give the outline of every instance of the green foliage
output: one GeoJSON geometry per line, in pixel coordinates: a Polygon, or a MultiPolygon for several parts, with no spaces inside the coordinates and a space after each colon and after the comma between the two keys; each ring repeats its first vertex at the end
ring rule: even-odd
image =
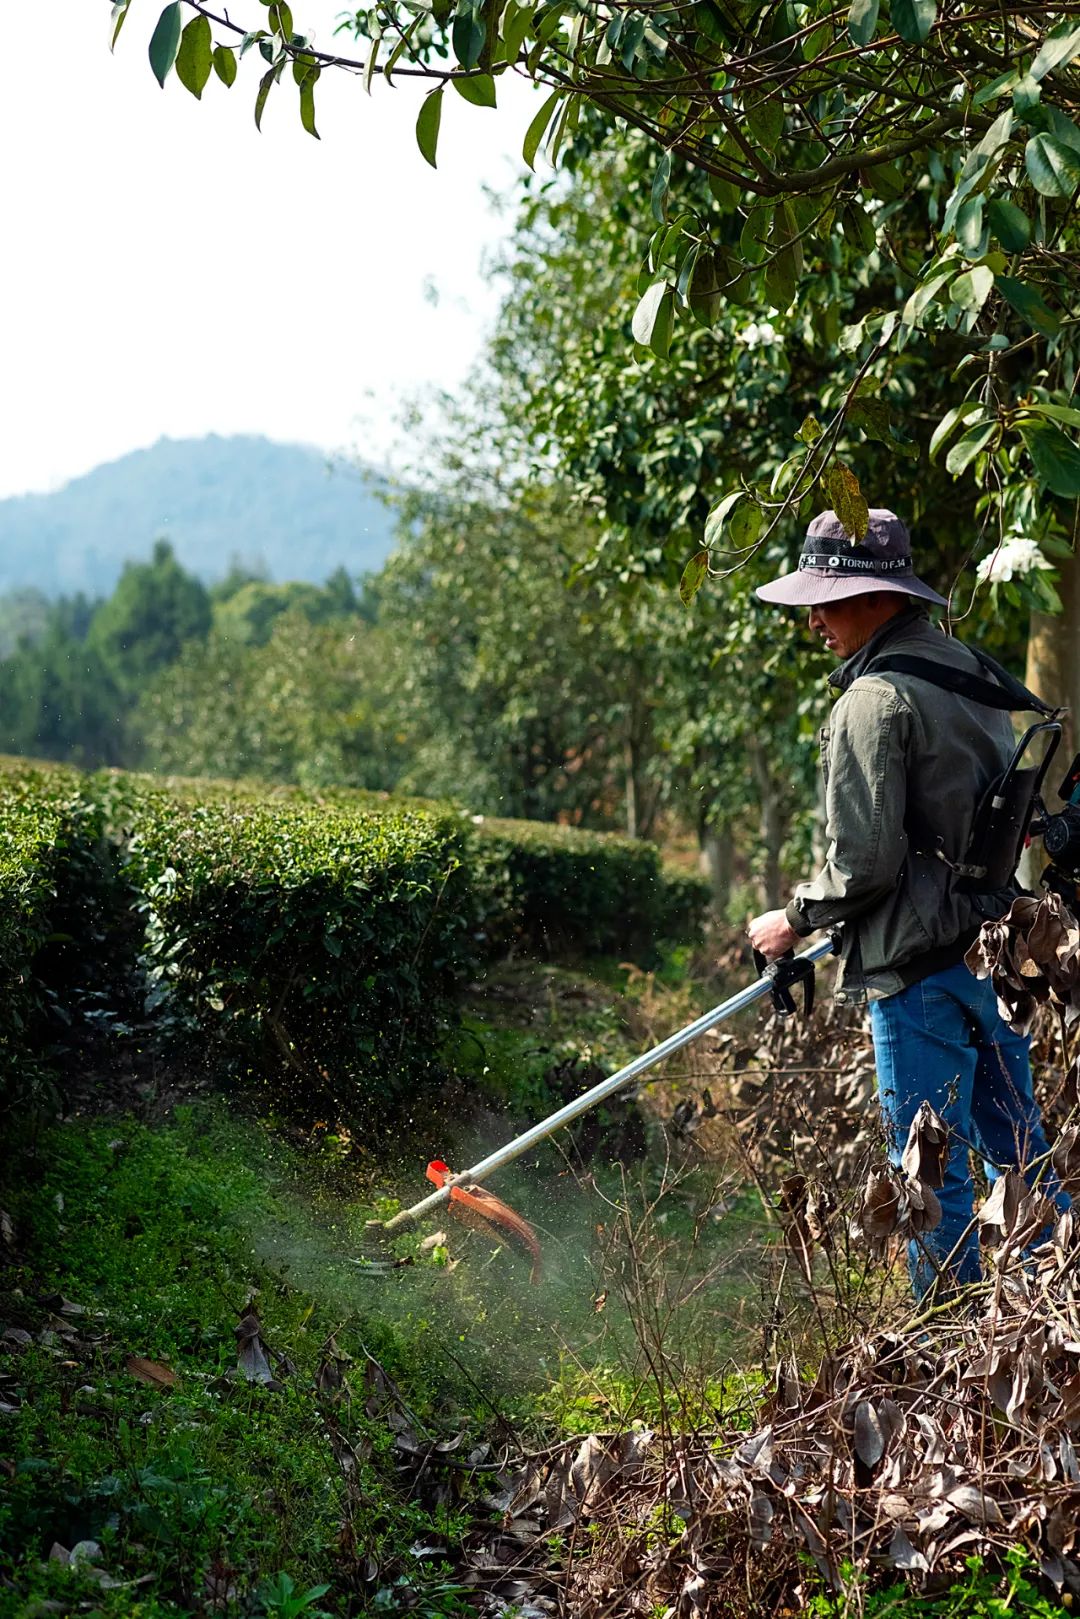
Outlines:
{"type": "MultiPolygon", "coordinates": [[[[1004,1572],[987,1566],[979,1555],[966,1558],[967,1576],[952,1583],[947,1591],[932,1595],[917,1595],[901,1582],[876,1591],[860,1591],[859,1612],[869,1619],[1063,1619],[1070,1610],[1042,1592],[1037,1583],[1038,1572],[1026,1547],[1014,1546],[1005,1551],[1004,1572]]],[[[809,1619],[843,1619],[853,1611],[851,1587],[865,1583],[855,1569],[847,1565],[842,1571],[846,1592],[841,1598],[824,1595],[813,1596],[804,1609],[809,1619]]]]}
{"type": "Polygon", "coordinates": [[[88,932],[96,925],[92,910],[99,899],[97,879],[100,819],[81,794],[78,776],[66,770],[33,770],[13,760],[16,769],[0,768],[0,1115],[10,1115],[17,1107],[37,1100],[48,1088],[40,1057],[58,1035],[58,1024],[70,1016],[63,993],[65,976],[70,980],[70,958],[88,953],[66,930],[76,925],[72,888],[78,886],[89,911],[82,918],[88,932]]]}
{"type": "Polygon", "coordinates": [[[207,642],[187,643],[179,659],[147,686],[130,719],[130,736],[143,764],[165,772],[224,777],[246,776],[307,786],[336,785],[384,789],[395,785],[404,764],[403,750],[385,714],[387,651],[383,634],[359,618],[329,614],[327,593],[309,585],[278,586],[251,582],[214,607],[215,629],[207,642]]]}
{"type": "Polygon", "coordinates": [[[474,844],[479,860],[495,865],[504,880],[509,909],[502,920],[494,919],[494,936],[518,935],[556,957],[569,949],[592,954],[646,950],[661,940],[690,935],[700,923],[705,891],[701,880],[663,869],[656,846],[647,842],[586,833],[576,829],[519,821],[487,820],[474,844]]]}
{"type": "Polygon", "coordinates": [[[224,782],[155,784],[150,779],[116,774],[80,779],[65,771],[34,771],[12,760],[0,775],[0,969],[6,989],[0,1033],[5,1059],[4,1101],[10,1106],[25,1059],[48,1044],[49,1017],[86,1018],[86,996],[111,997],[92,1011],[99,1033],[122,1017],[120,1003],[131,998],[136,957],[162,1032],[197,1028],[212,1041],[241,1083],[266,1088],[301,1114],[370,1121],[403,1094],[442,1080],[439,1044],[454,1015],[453,990],[486,957],[509,944],[542,952],[652,952],[661,939],[695,929],[704,897],[701,883],[664,873],[653,845],[562,828],[476,821],[451,807],[337,791],[267,795],[224,782]]]}
{"type": "Polygon", "coordinates": [[[186,642],[204,640],[211,625],[211,606],[205,586],[180,566],[168,541],[158,540],[149,563],[128,563],[112,596],[96,612],[88,630],[87,646],[99,655],[120,690],[129,693],[139,690],[148,678],[177,659],[186,642]]]}
{"type": "Polygon", "coordinates": [[[83,598],[65,599],[47,606],[39,618],[32,604],[25,619],[17,597],[10,621],[18,640],[0,663],[0,740],[12,752],[88,765],[118,761],[121,749],[119,718],[125,705],[109,667],[99,652],[86,646],[85,635],[94,609],[83,598]]]}
{"type": "Polygon", "coordinates": [[[301,804],[181,800],[149,789],[116,784],[110,814],[128,821],[128,874],[145,908],[144,964],[155,998],[186,1009],[198,1026],[239,1054],[254,1079],[290,1094],[298,1111],[352,1118],[375,1115],[408,1088],[439,1080],[435,1051],[453,986],[472,961],[471,936],[485,901],[475,893],[450,823],[406,812],[374,817],[301,804]]]}
{"type": "MultiPolygon", "coordinates": [[[[681,392],[666,387],[669,360],[684,364],[713,407],[713,422],[732,450],[721,493],[737,478],[764,518],[753,546],[766,544],[779,517],[796,509],[803,520],[839,490],[857,534],[866,500],[840,441],[860,428],[851,411],[862,385],[882,393],[891,420],[875,434],[874,463],[906,457],[912,443],[966,397],[981,397],[995,429],[943,470],[978,483],[972,501],[1000,535],[1043,503],[1037,538],[1065,523],[1080,475],[1062,469],[1075,434],[1061,427],[1059,453],[1049,454],[1043,437],[1022,431],[1018,410],[1034,386],[1060,405],[1073,397],[1080,356],[1075,194],[1080,183],[1080,129],[1075,120],[1080,44],[1068,8],[1044,2],[1027,7],[1022,37],[1006,12],[933,0],[862,0],[671,10],[603,3],[590,13],[468,1],[419,13],[410,0],[390,0],[352,15],[368,61],[309,54],[306,37],[281,29],[250,34],[270,64],[259,98],[287,64],[311,59],[372,73],[377,51],[438,83],[422,107],[417,133],[425,158],[434,163],[438,108],[448,79],[469,99],[493,100],[501,72],[523,73],[548,94],[525,135],[525,161],[533,165],[541,142],[574,173],[609,144],[629,165],[623,188],[590,215],[594,238],[608,238],[630,296],[603,306],[603,273],[579,284],[564,308],[596,365],[613,334],[621,352],[620,373],[637,362],[642,405],[666,421],[688,467],[663,493],[675,578],[699,545],[704,434],[688,432],[681,392]],[[754,400],[727,384],[750,310],[820,374],[814,392],[832,395],[820,442],[793,455],[783,424],[767,452],[755,440],[754,400]],[[726,358],[717,372],[694,362],[702,332],[715,332],[726,358]],[[644,255],[630,238],[654,224],[644,255]],[[917,385],[924,363],[932,388],[917,385]]],[[[640,406],[624,421],[604,383],[587,388],[550,353],[536,401],[556,426],[538,423],[536,439],[563,452],[572,435],[559,413],[569,397],[572,415],[602,405],[588,451],[613,469],[605,506],[641,507],[619,452],[640,406]]],[[[634,529],[628,560],[651,571],[640,523],[615,514],[615,531],[634,529]]],[[[617,544],[593,563],[618,573],[627,559],[617,544]]],[[[171,50],[170,7],[158,28],[171,50]]],[[[741,559],[731,545],[723,569],[741,559]]]]}
{"type": "Polygon", "coordinates": [[[56,869],[69,785],[59,780],[56,784],[25,778],[20,781],[0,781],[0,1019],[0,1059],[5,1077],[13,1075],[30,1042],[30,1023],[42,1010],[40,990],[33,973],[33,962],[52,930],[52,903],[55,897],[56,869]]]}
{"type": "Polygon", "coordinates": [[[431,1509],[398,1484],[393,1431],[365,1410],[367,1349],[404,1385],[416,1422],[437,1423],[433,1434],[479,1428],[473,1388],[435,1348],[443,1327],[387,1310],[386,1297],[361,1286],[344,1258],[364,1219],[308,1178],[303,1202],[297,1194],[304,1166],[254,1121],[224,1120],[205,1108],[153,1131],[117,1117],[54,1127],[38,1140],[32,1173],[3,1178],[3,1202],[20,1232],[19,1255],[2,1282],[4,1318],[36,1336],[49,1317],[34,1298],[57,1292],[82,1305],[80,1341],[57,1356],[44,1344],[0,1346],[6,1387],[5,1454],[14,1466],[0,1501],[0,1581],[21,1614],[36,1602],[91,1603],[103,1619],[180,1619],[215,1599],[270,1619],[342,1612],[359,1563],[377,1571],[371,1595],[392,1584],[416,1540],[437,1535],[455,1546],[462,1517],[454,1505],[431,1509]],[[236,1323],[252,1299],[280,1380],[273,1389],[247,1382],[237,1369],[236,1323]],[[323,1398],[315,1386],[323,1346],[335,1331],[356,1399],[323,1398]],[[48,1558],[54,1542],[68,1548],[90,1538],[115,1589],[48,1558]],[[178,1380],[167,1389],[140,1381],[126,1367],[133,1354],[169,1369],[178,1380]],[[328,1435],[330,1423],[355,1452],[352,1492],[328,1435]],[[305,1261],[287,1276],[291,1242],[305,1261]]]}

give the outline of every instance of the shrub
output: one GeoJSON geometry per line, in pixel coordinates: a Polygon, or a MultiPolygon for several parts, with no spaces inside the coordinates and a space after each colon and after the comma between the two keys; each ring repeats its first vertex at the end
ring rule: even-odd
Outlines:
{"type": "Polygon", "coordinates": [[[665,874],[654,846],[564,827],[473,818],[454,806],[359,792],[258,788],[242,783],[165,780],[113,771],[83,777],[71,770],[0,761],[0,1054],[11,1069],[46,1042],[47,1013],[77,1014],[77,1030],[121,1025],[139,982],[149,984],[149,1005],[226,1044],[247,1071],[285,1091],[307,1111],[370,1119],[404,1091],[440,1078],[437,1053],[456,981],[510,943],[550,955],[565,951],[626,953],[690,928],[704,900],[702,884],[665,874]]]}
{"type": "Polygon", "coordinates": [[[656,845],[614,834],[547,823],[473,816],[451,802],[347,788],[306,789],[210,779],[164,778],[105,772],[101,776],[115,796],[162,789],[185,801],[322,805],[340,814],[388,817],[425,815],[456,840],[488,909],[476,919],[483,937],[476,941],[491,951],[515,944],[545,955],[580,953],[627,954],[649,949],[657,941],[687,937],[700,929],[708,898],[708,887],[698,876],[664,866],[656,845]]]}
{"type": "Polygon", "coordinates": [[[460,848],[435,819],[424,815],[362,816],[304,803],[189,802],[145,788],[129,803],[128,870],[146,917],[144,961],[154,993],[180,1003],[200,1026],[240,1049],[263,1077],[291,1076],[294,1097],[306,1111],[331,1107],[347,1117],[375,1111],[414,1084],[436,1076],[437,1031],[455,982],[471,963],[477,912],[483,909],[460,848]]]}
{"type": "Polygon", "coordinates": [[[86,835],[86,808],[77,791],[77,773],[61,768],[27,766],[24,761],[0,760],[0,1107],[9,1108],[36,1090],[43,1076],[30,1057],[45,1042],[51,1002],[49,976],[43,972],[43,958],[50,944],[58,943],[58,900],[66,865],[81,848],[86,835]]]}
{"type": "Polygon", "coordinates": [[[492,887],[504,895],[505,913],[490,920],[499,943],[515,937],[550,956],[569,950],[603,954],[636,952],[666,938],[684,936],[700,926],[708,889],[698,878],[664,870],[656,845],[607,833],[593,833],[556,825],[513,820],[487,819],[473,823],[474,859],[497,872],[501,880],[492,887]]]}

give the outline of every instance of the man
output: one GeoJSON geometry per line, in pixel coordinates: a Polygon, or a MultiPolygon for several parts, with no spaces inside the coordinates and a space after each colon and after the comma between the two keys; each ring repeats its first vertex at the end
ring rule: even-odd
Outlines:
{"type": "MultiPolygon", "coordinates": [[[[988,680],[973,652],[929,622],[928,607],[945,601],[913,573],[908,532],[895,513],[872,509],[866,539],[856,545],[831,510],[811,521],[798,570],[758,588],[764,601],[809,608],[809,627],[842,662],[830,681],[841,693],[821,738],[829,851],[818,877],[798,885],[787,908],[755,917],[748,930],[753,947],[772,960],[816,930],[842,923],[843,941],[835,998],[854,1004],[869,1001],[881,1106],[894,1162],[898,1163],[913,1116],[927,1099],[953,1131],[939,1227],[908,1249],[913,1285],[920,1298],[937,1278],[962,1284],[979,1278],[978,1242],[972,1227],[974,1193],[965,1143],[975,1145],[992,1179],[1008,1166],[1029,1167],[1048,1151],[1033,1093],[1027,1038],[1015,1035],[999,1017],[991,985],[971,974],[961,959],[985,919],[1002,915],[1018,889],[968,893],[952,868],[965,861],[978,800],[1008,762],[1016,743],[1008,714],[909,673],[871,671],[868,666],[887,655],[908,654],[988,680]]],[[[1043,1179],[1043,1187],[1068,1206],[1056,1183],[1043,1179]]]]}

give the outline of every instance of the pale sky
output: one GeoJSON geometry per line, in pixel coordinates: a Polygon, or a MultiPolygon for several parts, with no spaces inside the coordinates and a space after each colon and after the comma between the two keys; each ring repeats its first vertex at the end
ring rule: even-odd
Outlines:
{"type": "MultiPolygon", "coordinates": [[[[508,228],[484,199],[484,184],[505,192],[523,171],[520,143],[536,103],[529,89],[501,78],[499,110],[478,109],[446,93],[436,173],[420,157],[412,132],[422,89],[413,81],[375,79],[370,100],[355,76],[326,71],[316,89],[317,142],[300,128],[295,87],[288,74],[270,96],[259,135],[252,120],[256,86],[265,66],[253,49],[228,91],[214,75],[197,103],[171,74],[162,91],[148,67],[147,43],[164,0],[134,0],[114,55],[109,55],[109,0],[51,0],[27,14],[18,52],[8,54],[0,97],[8,233],[3,268],[3,385],[0,391],[0,496],[48,488],[159,438],[250,432],[380,459],[397,436],[393,418],[403,399],[421,390],[459,384],[477,356],[497,298],[482,261],[508,228]]],[[[294,21],[323,47],[359,55],[353,41],[331,34],[340,0],[293,0],[294,21]]],[[[258,0],[233,0],[234,20],[262,15],[258,0]]]]}

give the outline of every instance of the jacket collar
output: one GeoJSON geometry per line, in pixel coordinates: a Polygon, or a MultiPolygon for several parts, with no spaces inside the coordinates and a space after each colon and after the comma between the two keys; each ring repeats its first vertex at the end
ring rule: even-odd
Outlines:
{"type": "Polygon", "coordinates": [[[883,624],[862,648],[832,672],[829,678],[829,685],[843,693],[863,673],[870,662],[888,643],[908,632],[920,621],[927,622],[927,614],[925,608],[919,605],[913,605],[897,613],[883,624]]]}

